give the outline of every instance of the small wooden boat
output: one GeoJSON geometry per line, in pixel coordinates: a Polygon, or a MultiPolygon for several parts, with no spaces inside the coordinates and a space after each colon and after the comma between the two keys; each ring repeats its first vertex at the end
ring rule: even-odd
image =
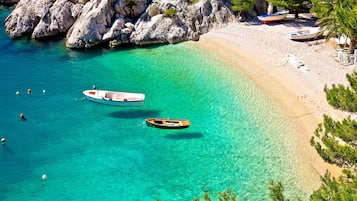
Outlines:
{"type": "Polygon", "coordinates": [[[322,32],[320,28],[318,27],[314,27],[306,30],[302,30],[294,32],[288,33],[286,37],[292,40],[301,40],[301,41],[305,40],[309,40],[316,39],[322,35],[322,32]]]}
{"type": "Polygon", "coordinates": [[[84,96],[85,95],[88,100],[95,102],[109,105],[120,106],[139,106],[143,105],[145,97],[145,95],[141,93],[118,92],[116,91],[100,90],[94,89],[92,90],[87,90],[83,91],[84,96]]]}
{"type": "Polygon", "coordinates": [[[149,118],[145,120],[146,124],[151,127],[167,129],[180,129],[187,128],[191,125],[190,124],[189,120],[183,119],[179,119],[161,118],[149,118]]]}
{"type": "Polygon", "coordinates": [[[284,20],[288,14],[290,12],[288,11],[281,11],[277,12],[274,12],[276,13],[262,15],[258,16],[258,19],[264,23],[265,24],[267,24],[271,22],[284,20]]]}

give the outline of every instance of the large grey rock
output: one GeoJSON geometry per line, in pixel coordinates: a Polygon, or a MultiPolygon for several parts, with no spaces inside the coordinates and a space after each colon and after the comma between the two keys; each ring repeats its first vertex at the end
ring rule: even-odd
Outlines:
{"type": "Polygon", "coordinates": [[[135,30],[131,35],[131,42],[139,45],[163,43],[174,43],[186,40],[198,40],[200,35],[208,32],[216,24],[224,24],[233,19],[231,12],[222,0],[202,0],[196,4],[190,5],[184,0],[168,1],[170,0],[157,0],[152,2],[145,12],[140,18],[135,25],[135,30]],[[175,10],[177,13],[172,16],[166,16],[166,13],[170,10],[175,10]]]}
{"type": "Polygon", "coordinates": [[[139,23],[135,28],[135,32],[131,36],[131,42],[132,42],[138,45],[156,44],[161,43],[175,43],[183,40],[187,40],[185,36],[187,35],[187,27],[183,24],[177,21],[181,20],[177,16],[170,18],[166,17],[162,14],[153,16],[150,21],[143,21],[139,23]]]}
{"type": "Polygon", "coordinates": [[[9,16],[5,20],[5,31],[9,34],[11,38],[18,38],[22,36],[30,34],[34,29],[39,22],[42,17],[47,13],[49,9],[53,4],[55,0],[21,0],[16,6],[9,16]]]}
{"type": "Polygon", "coordinates": [[[102,40],[104,41],[112,39],[118,37],[121,32],[121,29],[124,28],[125,24],[124,26],[125,23],[123,18],[120,18],[116,20],[115,21],[107,33],[104,34],[102,40]]]}
{"type": "Polygon", "coordinates": [[[114,0],[92,0],[84,5],[82,13],[68,32],[67,37],[66,46],[70,48],[76,48],[91,47],[103,42],[102,38],[105,33],[110,30],[110,26],[112,25],[111,19],[113,18],[114,14],[113,4],[114,0]]]}
{"type": "Polygon", "coordinates": [[[64,34],[68,31],[75,21],[79,13],[77,12],[84,6],[81,4],[75,4],[67,0],[57,0],[45,15],[41,19],[37,26],[35,28],[32,34],[32,38],[39,38],[50,37],[64,34]]]}

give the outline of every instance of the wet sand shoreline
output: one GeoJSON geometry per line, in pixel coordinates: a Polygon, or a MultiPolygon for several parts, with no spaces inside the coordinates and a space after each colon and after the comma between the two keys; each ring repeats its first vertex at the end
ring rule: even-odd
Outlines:
{"type": "Polygon", "coordinates": [[[323,175],[327,170],[334,176],[340,175],[341,171],[337,166],[325,163],[309,143],[311,137],[318,124],[322,122],[324,113],[335,118],[343,118],[347,115],[334,109],[327,103],[323,89],[325,85],[329,86],[333,84],[347,84],[346,73],[351,73],[354,69],[352,65],[347,66],[340,63],[335,60],[337,50],[334,46],[322,39],[314,41],[302,42],[291,41],[286,37],[286,33],[297,30],[302,30],[309,27],[292,22],[288,24],[284,23],[272,25],[259,24],[255,25],[238,23],[232,23],[223,28],[218,28],[206,34],[202,35],[200,39],[196,44],[202,48],[218,56],[233,66],[240,68],[258,87],[262,88],[283,111],[287,116],[292,118],[294,124],[298,127],[301,139],[300,145],[302,153],[320,175],[323,175]],[[287,63],[286,60],[288,54],[296,56],[299,60],[303,61],[304,65],[308,71],[303,71],[287,63]]]}

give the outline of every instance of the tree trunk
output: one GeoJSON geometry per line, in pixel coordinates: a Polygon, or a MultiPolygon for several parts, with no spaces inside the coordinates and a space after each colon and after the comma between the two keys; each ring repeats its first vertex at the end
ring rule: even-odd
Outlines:
{"type": "Polygon", "coordinates": [[[354,38],[350,40],[349,51],[350,54],[353,54],[354,52],[355,47],[356,49],[357,39],[357,38],[354,38]]]}
{"type": "Polygon", "coordinates": [[[273,13],[273,6],[271,2],[269,2],[268,5],[267,10],[267,14],[269,14],[269,15],[273,13]]]}

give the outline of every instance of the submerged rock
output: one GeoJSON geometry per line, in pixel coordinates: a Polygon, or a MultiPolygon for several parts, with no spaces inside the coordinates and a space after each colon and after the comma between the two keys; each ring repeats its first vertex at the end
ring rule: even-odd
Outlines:
{"type": "Polygon", "coordinates": [[[10,5],[10,6],[15,4],[19,2],[19,0],[0,0],[0,5],[10,5]]]}

